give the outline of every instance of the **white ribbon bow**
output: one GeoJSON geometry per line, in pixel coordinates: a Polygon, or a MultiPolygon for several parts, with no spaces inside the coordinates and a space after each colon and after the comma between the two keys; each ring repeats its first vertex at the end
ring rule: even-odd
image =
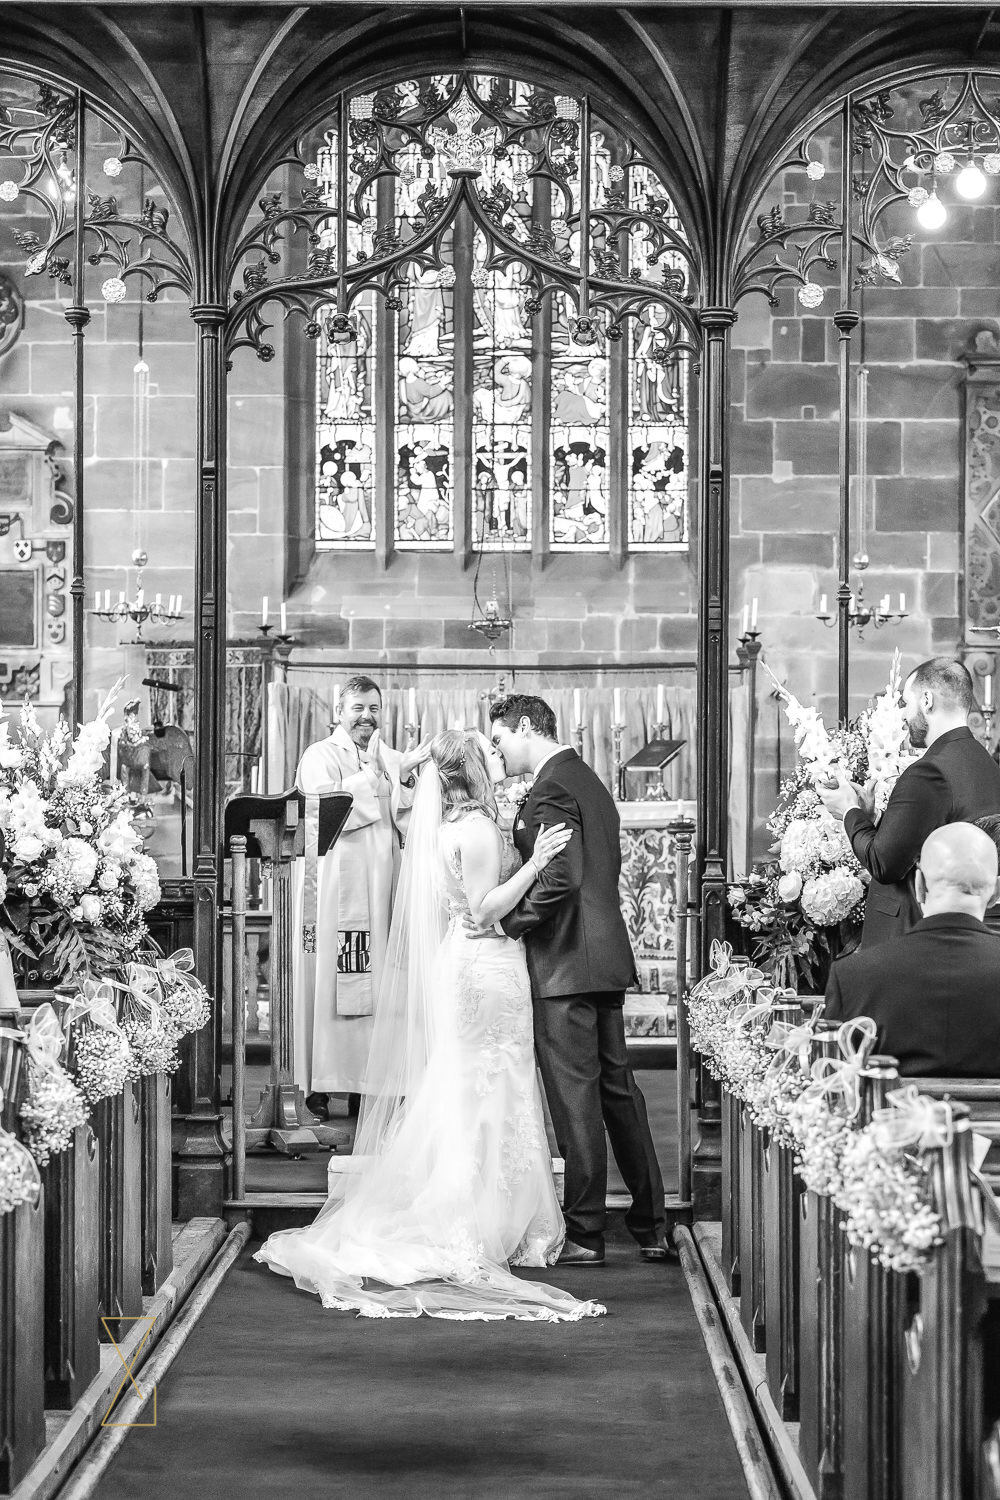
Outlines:
{"type": "Polygon", "coordinates": [[[921,1152],[950,1145],[954,1135],[953,1115],[950,1103],[920,1094],[917,1085],[910,1083],[887,1094],[887,1107],[874,1112],[870,1129],[874,1144],[881,1150],[899,1150],[912,1146],[921,1152]]]}

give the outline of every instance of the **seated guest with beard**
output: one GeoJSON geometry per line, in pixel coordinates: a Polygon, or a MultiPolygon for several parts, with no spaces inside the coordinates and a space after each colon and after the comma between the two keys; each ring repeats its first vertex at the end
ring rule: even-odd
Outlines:
{"type": "Polygon", "coordinates": [[[933,831],[923,843],[916,872],[916,895],[923,917],[906,934],[834,962],[827,988],[825,1018],[836,1021],[869,1015],[878,1026],[876,1050],[898,1058],[901,1075],[1000,1077],[1000,943],[982,919],[997,893],[998,853],[987,833],[969,823],[955,822],[933,831]]]}

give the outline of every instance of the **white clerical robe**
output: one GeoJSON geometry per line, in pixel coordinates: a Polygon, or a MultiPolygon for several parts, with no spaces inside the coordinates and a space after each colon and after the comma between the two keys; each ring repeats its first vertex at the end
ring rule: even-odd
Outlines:
{"type": "Polygon", "coordinates": [[[296,786],[306,794],[340,790],[351,792],[355,800],[340,839],[331,853],[319,859],[315,952],[304,952],[302,937],[304,901],[304,860],[296,860],[293,875],[293,1013],[295,1082],[306,1092],[363,1093],[365,1066],[372,1034],[372,1016],[386,950],[401,844],[413,792],[399,785],[401,753],[377,741],[381,770],[339,724],[331,736],[306,748],[296,774],[296,786]]]}

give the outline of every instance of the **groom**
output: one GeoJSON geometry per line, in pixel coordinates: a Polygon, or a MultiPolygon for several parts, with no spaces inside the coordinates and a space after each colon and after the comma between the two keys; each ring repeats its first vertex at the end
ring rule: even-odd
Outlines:
{"type": "Polygon", "coordinates": [[[563,822],[574,834],[565,849],[548,864],[526,896],[499,924],[510,938],[524,938],[532,991],[536,1050],[558,1145],[565,1162],[564,1216],[568,1235],[558,1265],[603,1265],[607,1171],[606,1128],[616,1160],[633,1199],[625,1221],[646,1260],[677,1258],[665,1238],[664,1190],[649,1128],[644,1098],[634,1079],[627,1055],[623,1018],[624,991],[635,978],[635,964],[619,902],[620,820],[609,791],[572,748],[557,743],[555,715],[549,705],[537,697],[512,695],[491,705],[491,737],[510,775],[532,774],[535,781],[515,823],[514,840],[523,860],[530,858],[540,826],[563,822]]]}

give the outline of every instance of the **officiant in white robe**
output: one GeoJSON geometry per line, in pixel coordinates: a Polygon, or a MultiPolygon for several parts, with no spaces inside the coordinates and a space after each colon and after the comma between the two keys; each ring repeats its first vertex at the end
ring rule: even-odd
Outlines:
{"type": "Polygon", "coordinates": [[[371,678],[355,677],[346,682],[338,704],[338,720],[331,735],[304,750],[296,775],[296,786],[307,795],[342,790],[353,794],[353,806],[335,849],[318,860],[315,952],[305,951],[302,939],[304,907],[304,861],[297,861],[293,881],[294,925],[293,996],[295,1080],[314,1109],[320,1109],[319,1097],[331,1093],[362,1094],[377,994],[388,937],[392,902],[406,821],[415,786],[414,768],[423,757],[419,750],[402,754],[381,742],[381,693],[371,678]]]}

